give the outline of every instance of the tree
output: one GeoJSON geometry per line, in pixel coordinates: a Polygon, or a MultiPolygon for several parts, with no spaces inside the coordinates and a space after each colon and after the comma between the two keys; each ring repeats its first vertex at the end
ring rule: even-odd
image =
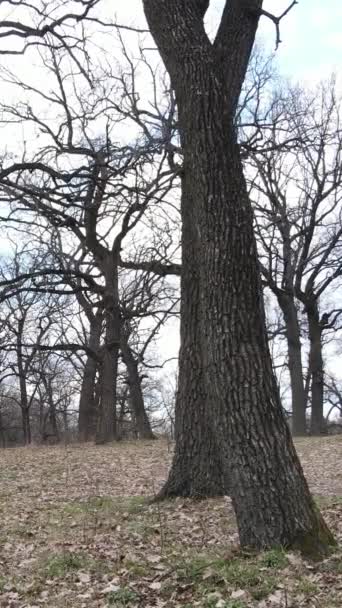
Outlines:
{"type": "MultiPolygon", "coordinates": [[[[121,335],[121,350],[122,358],[127,370],[127,376],[128,394],[138,436],[145,439],[153,439],[153,433],[144,402],[144,390],[143,381],[148,378],[149,370],[163,367],[163,363],[155,363],[149,355],[149,351],[153,345],[160,330],[168,319],[172,316],[176,316],[179,302],[178,286],[171,285],[167,277],[163,277],[150,271],[140,272],[123,273],[123,278],[121,286],[121,305],[123,321],[121,335]]],[[[164,245],[166,249],[165,238],[164,233],[164,245]]]]}
{"type": "MultiPolygon", "coordinates": [[[[17,379],[19,391],[19,398],[12,397],[21,409],[23,438],[25,444],[31,444],[31,438],[30,410],[36,398],[38,389],[44,374],[39,365],[39,350],[56,322],[56,313],[62,305],[58,300],[51,295],[45,295],[32,291],[25,292],[19,291],[6,300],[3,309],[6,319],[5,324],[9,341],[3,347],[9,355],[8,366],[11,371],[11,377],[17,379]]],[[[0,273],[13,278],[23,272],[29,267],[36,267],[37,261],[24,246],[21,251],[15,250],[13,258],[0,273]]]]}
{"type": "MultiPolygon", "coordinates": [[[[124,89],[117,100],[108,98],[115,84],[115,76],[107,80],[104,88],[101,74],[91,90],[91,104],[82,89],[78,74],[69,73],[67,52],[46,43],[44,59],[46,66],[56,83],[58,93],[47,94],[7,73],[7,81],[22,88],[49,108],[58,108],[58,118],[50,126],[40,106],[36,115],[32,108],[34,101],[24,102],[18,107],[3,106],[4,112],[27,124],[32,124],[44,135],[38,161],[34,152],[30,162],[15,163],[1,171],[2,186],[8,197],[8,205],[13,207],[13,221],[24,222],[23,210],[40,218],[50,230],[55,229],[63,240],[67,234],[70,239],[68,246],[88,257],[104,282],[97,291],[103,306],[104,343],[101,352],[101,390],[96,435],[97,442],[102,444],[116,437],[114,409],[116,400],[115,394],[119,360],[121,327],[119,285],[119,267],[124,238],[134,230],[149,206],[159,207],[171,188],[174,172],[168,167],[166,153],[160,154],[160,145],[155,149],[138,140],[120,145],[112,143],[111,134],[121,121],[117,108],[126,94],[124,89]],[[105,115],[105,127],[98,125],[102,135],[94,136],[91,125],[105,115]],[[71,170],[67,170],[65,165],[66,157],[70,162],[71,170]],[[21,178],[13,180],[16,173],[21,178]],[[61,159],[55,163],[54,157],[61,159]]],[[[82,276],[94,290],[97,286],[92,277],[82,276]]]]}
{"type": "Polygon", "coordinates": [[[311,380],[311,434],[320,434],[324,427],[323,400],[324,378],[323,333],[334,325],[338,318],[338,311],[328,308],[324,315],[320,315],[320,307],[324,306],[327,295],[340,279],[342,271],[340,259],[342,242],[341,210],[342,196],[340,105],[333,80],[322,84],[311,94],[294,87],[283,88],[277,99],[271,99],[270,128],[264,131],[264,138],[268,145],[250,158],[248,166],[255,211],[255,218],[262,273],[265,283],[273,292],[283,313],[288,347],[288,359],[292,392],[293,434],[300,435],[306,433],[306,418],[307,396],[303,370],[301,341],[304,330],[301,307],[306,318],[309,343],[308,386],[311,380]],[[293,139],[292,144],[287,144],[289,133],[293,139]]]}
{"type": "Polygon", "coordinates": [[[83,371],[82,383],[81,387],[79,405],[78,425],[79,437],[81,441],[88,441],[95,438],[96,430],[97,412],[96,389],[96,377],[99,366],[99,362],[94,355],[99,352],[103,319],[103,312],[100,306],[95,313],[90,306],[84,306],[85,299],[82,293],[83,299],[83,310],[88,312],[86,312],[89,323],[88,346],[91,352],[87,356],[83,371]]]}
{"type": "MultiPolygon", "coordinates": [[[[237,518],[241,544],[258,548],[280,545],[296,547],[314,554],[324,554],[334,539],[317,510],[309,491],[282,411],[267,342],[262,291],[253,226],[253,217],[242,168],[234,123],[234,117],[262,9],[262,0],[226,2],[215,40],[211,43],[205,31],[203,20],[209,2],[191,0],[185,4],[183,0],[143,0],[146,18],[170,77],[176,97],[184,162],[182,176],[182,261],[181,340],[179,382],[176,415],[185,417],[191,390],[204,391],[207,417],[213,429],[229,479],[230,492],[237,518]]],[[[175,476],[182,434],[178,427],[175,459],[171,476],[175,476]]],[[[201,441],[210,441],[210,432],[201,441]]]]}

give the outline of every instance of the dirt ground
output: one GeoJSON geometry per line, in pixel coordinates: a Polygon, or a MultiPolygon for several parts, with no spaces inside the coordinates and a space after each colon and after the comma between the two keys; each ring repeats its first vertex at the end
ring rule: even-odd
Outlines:
{"type": "MultiPolygon", "coordinates": [[[[172,455],[166,441],[122,443],[98,448],[89,444],[80,446],[36,447],[0,450],[0,607],[50,608],[160,607],[245,608],[249,607],[312,608],[336,608],[342,606],[342,553],[340,549],[321,564],[306,562],[297,554],[280,550],[266,552],[258,556],[240,552],[234,516],[229,498],[196,502],[182,499],[150,505],[149,497],[154,496],[166,478],[172,455]]],[[[312,491],[337,539],[342,542],[342,437],[297,440],[296,444],[312,491]]]]}

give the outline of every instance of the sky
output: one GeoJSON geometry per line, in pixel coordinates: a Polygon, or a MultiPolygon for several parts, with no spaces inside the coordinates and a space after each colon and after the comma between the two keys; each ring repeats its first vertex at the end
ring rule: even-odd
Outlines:
{"type": "MultiPolygon", "coordinates": [[[[281,73],[307,84],[314,83],[323,78],[327,77],[334,71],[341,69],[342,65],[342,0],[298,0],[298,3],[281,22],[281,36],[282,42],[277,51],[277,57],[281,73]]],[[[109,0],[110,5],[121,22],[127,24],[143,25],[144,21],[142,0],[109,0]]],[[[260,21],[258,36],[268,50],[273,51],[275,47],[275,28],[273,23],[264,16],[260,21]]],[[[211,0],[206,20],[210,29],[214,28],[219,19],[225,3],[224,0],[211,0]]],[[[290,0],[264,0],[264,10],[272,12],[278,17],[290,4],[290,0]]]]}

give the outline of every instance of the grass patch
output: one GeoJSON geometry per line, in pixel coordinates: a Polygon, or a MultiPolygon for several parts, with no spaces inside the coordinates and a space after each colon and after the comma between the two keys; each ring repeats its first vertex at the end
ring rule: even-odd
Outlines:
{"type": "Polygon", "coordinates": [[[319,508],[330,508],[334,506],[338,506],[342,505],[342,496],[340,495],[316,495],[314,498],[316,503],[319,508]]]}
{"type": "Polygon", "coordinates": [[[280,548],[281,549],[275,549],[267,551],[261,554],[260,563],[264,567],[272,569],[282,569],[286,567],[289,563],[284,550],[280,548]]]}
{"type": "Polygon", "coordinates": [[[260,600],[266,597],[276,589],[277,579],[272,570],[284,567],[287,562],[281,552],[272,551],[264,554],[261,560],[256,557],[246,559],[241,557],[233,558],[228,560],[223,558],[210,559],[210,556],[197,556],[193,558],[185,559],[183,563],[178,565],[178,576],[185,581],[195,583],[202,596],[207,594],[211,591],[215,591],[220,587],[223,589],[227,588],[246,589],[255,600],[260,600]],[[270,572],[267,572],[266,568],[270,568],[270,572]]]}
{"type": "Polygon", "coordinates": [[[18,478],[18,474],[16,472],[9,470],[0,470],[0,481],[14,481],[18,478]]]}
{"type": "Polygon", "coordinates": [[[57,554],[52,556],[48,559],[46,564],[44,568],[45,573],[48,578],[58,578],[63,577],[70,573],[75,572],[81,569],[89,566],[89,559],[84,554],[80,554],[71,552],[64,552],[66,553],[57,554]]]}
{"type": "Polygon", "coordinates": [[[107,496],[95,496],[90,498],[86,501],[77,501],[68,503],[63,506],[62,509],[65,514],[73,516],[79,514],[92,514],[101,512],[107,514],[121,514],[125,513],[132,514],[136,514],[141,512],[147,503],[146,498],[140,496],[126,497],[121,497],[115,498],[107,496]]]}
{"type": "Polygon", "coordinates": [[[136,534],[140,536],[145,539],[151,535],[156,534],[156,530],[155,526],[151,525],[151,521],[146,521],[142,518],[143,519],[133,519],[127,522],[126,528],[129,533],[136,534]]]}
{"type": "Polygon", "coordinates": [[[128,588],[123,588],[116,591],[110,592],[107,597],[108,606],[112,606],[118,608],[122,608],[130,605],[138,600],[137,594],[132,590],[128,588]]]}
{"type": "Polygon", "coordinates": [[[296,589],[297,591],[298,592],[306,596],[311,596],[315,594],[319,591],[319,586],[307,578],[303,577],[298,581],[296,589]]]}
{"type": "Polygon", "coordinates": [[[150,564],[143,563],[137,562],[130,560],[125,560],[124,564],[127,569],[132,576],[137,577],[143,577],[148,575],[150,570],[150,564]]]}

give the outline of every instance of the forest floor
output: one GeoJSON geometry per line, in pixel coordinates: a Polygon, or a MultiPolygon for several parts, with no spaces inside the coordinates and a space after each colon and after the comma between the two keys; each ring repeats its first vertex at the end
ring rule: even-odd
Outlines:
{"type": "MultiPolygon", "coordinates": [[[[180,499],[159,504],[150,504],[149,498],[157,492],[167,475],[171,454],[165,441],[130,442],[96,448],[90,444],[41,448],[37,447],[0,450],[0,606],[4,608],[111,608],[163,608],[248,608],[335,608],[342,606],[342,547],[322,563],[305,562],[298,554],[278,550],[256,555],[242,553],[239,549],[235,520],[229,498],[215,499],[198,502],[180,499]]],[[[327,521],[342,545],[342,436],[298,440],[296,444],[312,491],[327,521]]]]}

